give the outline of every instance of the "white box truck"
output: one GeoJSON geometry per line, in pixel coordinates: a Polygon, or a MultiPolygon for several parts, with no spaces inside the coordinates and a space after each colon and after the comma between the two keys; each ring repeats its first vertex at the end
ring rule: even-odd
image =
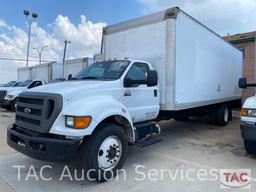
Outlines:
{"type": "MultiPolygon", "coordinates": [[[[244,101],[240,114],[241,114],[241,126],[240,124],[241,134],[244,141],[244,145],[245,149],[248,154],[256,155],[256,95],[249,97],[244,101]]],[[[247,78],[243,78],[239,79],[239,87],[243,89],[245,89],[248,87],[256,87],[256,83],[247,83],[247,78]]]]}
{"type": "Polygon", "coordinates": [[[173,8],[158,13],[146,16],[122,23],[106,27],[103,34],[102,52],[106,60],[92,64],[80,72],[69,81],[56,84],[51,84],[26,91],[19,95],[17,102],[16,121],[8,129],[7,143],[14,149],[30,157],[43,160],[58,161],[69,161],[78,159],[84,169],[89,170],[88,177],[103,181],[116,174],[116,171],[122,167],[126,159],[128,144],[150,145],[157,141],[157,137],[160,133],[160,128],[157,123],[158,119],[173,118],[180,120],[188,120],[190,116],[210,115],[212,122],[225,126],[232,117],[231,108],[241,100],[241,92],[238,88],[237,82],[242,73],[242,53],[209,29],[179,9],[173,8]]]}
{"type": "Polygon", "coordinates": [[[66,78],[66,77],[71,74],[74,75],[76,74],[83,69],[87,67],[91,64],[93,63],[93,59],[91,58],[86,57],[84,58],[74,59],[70,60],[66,60],[64,63],[64,77],[62,78],[66,78]]]}
{"type": "Polygon", "coordinates": [[[30,79],[34,79],[35,74],[34,67],[21,67],[23,68],[18,68],[17,71],[17,79],[18,81],[22,81],[30,79]]]}
{"type": "Polygon", "coordinates": [[[53,80],[58,78],[62,78],[62,71],[63,65],[56,62],[50,62],[45,64],[37,65],[33,68],[35,68],[35,79],[39,79],[43,80],[47,83],[48,83],[53,80]]]}

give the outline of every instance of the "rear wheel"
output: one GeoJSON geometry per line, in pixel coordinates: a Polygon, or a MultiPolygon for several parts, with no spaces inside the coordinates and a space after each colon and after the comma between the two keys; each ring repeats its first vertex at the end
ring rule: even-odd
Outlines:
{"type": "Polygon", "coordinates": [[[95,179],[102,182],[110,179],[116,176],[117,170],[121,169],[126,159],[128,148],[128,142],[127,137],[123,129],[119,126],[115,124],[111,124],[107,123],[108,124],[102,124],[90,137],[86,138],[82,146],[80,153],[81,160],[82,166],[87,172],[90,179],[95,179]]]}
{"type": "Polygon", "coordinates": [[[229,120],[229,116],[230,114],[228,105],[224,104],[224,105],[219,106],[217,110],[217,124],[223,126],[227,125],[227,124],[229,120]]]}
{"type": "Polygon", "coordinates": [[[227,125],[228,122],[232,115],[232,113],[230,109],[227,104],[222,104],[224,105],[220,105],[215,107],[211,109],[210,110],[209,112],[210,122],[217,125],[223,126],[227,125]]]}
{"type": "Polygon", "coordinates": [[[244,140],[244,146],[247,153],[250,154],[256,155],[256,142],[254,141],[249,140],[245,139],[244,140]]]}
{"type": "Polygon", "coordinates": [[[212,108],[211,110],[210,108],[209,114],[210,122],[213,124],[217,124],[217,108],[212,108]]]}

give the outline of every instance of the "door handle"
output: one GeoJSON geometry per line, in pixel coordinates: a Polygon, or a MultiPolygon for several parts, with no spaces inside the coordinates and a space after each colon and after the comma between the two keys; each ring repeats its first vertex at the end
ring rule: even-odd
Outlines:
{"type": "Polygon", "coordinates": [[[124,96],[131,96],[131,91],[129,90],[125,90],[124,92],[124,96]]]}
{"type": "Polygon", "coordinates": [[[157,94],[157,89],[154,89],[154,97],[157,97],[158,93],[157,94]]]}

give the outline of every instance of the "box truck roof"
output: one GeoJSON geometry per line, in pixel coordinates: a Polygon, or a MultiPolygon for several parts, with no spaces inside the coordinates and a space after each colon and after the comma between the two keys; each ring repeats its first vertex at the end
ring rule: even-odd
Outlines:
{"type": "Polygon", "coordinates": [[[196,107],[224,102],[241,98],[241,92],[237,86],[238,78],[242,76],[242,53],[214,32],[178,8],[167,9],[167,10],[114,25],[106,27],[103,34],[102,52],[105,59],[112,58],[121,58],[128,57],[146,61],[152,64],[153,68],[158,72],[160,89],[160,104],[161,110],[181,110],[196,107]]]}
{"type": "MultiPolygon", "coordinates": [[[[237,49],[236,47],[235,47],[229,42],[224,39],[218,34],[205,25],[188,14],[182,10],[178,7],[174,7],[159,12],[140,17],[123,22],[111,25],[104,27],[103,32],[103,36],[109,34],[122,31],[125,30],[138,27],[140,26],[147,25],[158,22],[160,22],[160,21],[172,18],[172,19],[176,19],[178,14],[182,14],[186,16],[209,31],[217,36],[224,41],[232,46],[237,49]]],[[[103,51],[103,45],[102,43],[101,50],[101,54],[103,51]]]]}

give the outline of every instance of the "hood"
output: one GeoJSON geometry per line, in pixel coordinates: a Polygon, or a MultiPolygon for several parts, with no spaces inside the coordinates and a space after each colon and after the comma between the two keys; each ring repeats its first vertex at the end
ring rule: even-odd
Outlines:
{"type": "Polygon", "coordinates": [[[77,80],[73,81],[68,81],[57,83],[49,84],[30,89],[25,92],[34,92],[49,93],[53,93],[60,94],[64,96],[72,95],[76,95],[82,93],[86,93],[108,89],[115,88],[119,88],[120,86],[120,80],[111,81],[107,81],[83,80],[77,80]]]}
{"type": "Polygon", "coordinates": [[[0,87],[0,90],[6,90],[7,92],[12,91],[23,91],[27,89],[27,87],[0,87]]]}
{"type": "Polygon", "coordinates": [[[24,89],[17,89],[7,90],[7,92],[6,97],[8,95],[12,95],[16,97],[17,96],[28,88],[24,87],[22,88],[24,89]]]}
{"type": "Polygon", "coordinates": [[[256,109],[256,96],[252,96],[254,97],[250,97],[246,99],[243,105],[243,108],[247,108],[256,109]]]}

